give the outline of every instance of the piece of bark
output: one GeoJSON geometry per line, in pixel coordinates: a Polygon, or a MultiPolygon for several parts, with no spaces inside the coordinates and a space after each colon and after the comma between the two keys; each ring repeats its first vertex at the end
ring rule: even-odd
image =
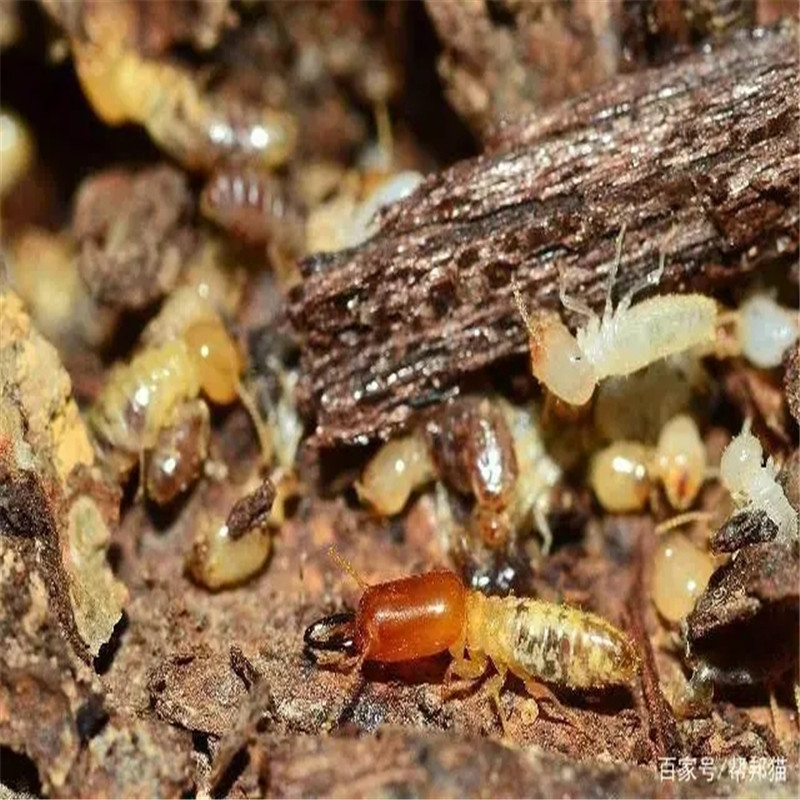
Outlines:
{"type": "Polygon", "coordinates": [[[723,42],[738,29],[770,24],[796,13],[796,7],[787,3],[768,9],[753,0],[638,0],[631,2],[612,0],[566,3],[555,0],[539,0],[535,3],[510,0],[471,0],[457,3],[426,0],[425,7],[443,47],[437,65],[447,99],[478,136],[485,137],[499,121],[541,111],[554,103],[599,85],[615,75],[674,60],[702,42],[723,42]]]}
{"type": "Polygon", "coordinates": [[[785,353],[783,363],[785,368],[783,384],[789,410],[795,421],[800,422],[800,341],[798,341],[785,353]]]}
{"type": "MultiPolygon", "coordinates": [[[[298,398],[305,414],[315,418],[319,444],[356,443],[390,435],[407,422],[414,409],[438,400],[481,369],[527,351],[527,334],[512,299],[511,280],[515,276],[531,309],[558,308],[558,275],[565,276],[567,288],[597,309],[602,306],[616,236],[622,223],[629,225],[615,294],[619,295],[655,267],[660,249],[669,256],[660,291],[714,291],[777,259],[791,260],[797,250],[798,127],[796,42],[791,31],[756,35],[671,66],[618,79],[593,95],[586,95],[544,114],[504,127],[495,138],[495,151],[428,177],[412,196],[382,212],[380,233],[358,249],[311,257],[303,263],[305,281],[293,296],[290,315],[303,344],[298,398]]],[[[580,320],[573,314],[565,315],[572,325],[580,320]]]]}
{"type": "Polygon", "coordinates": [[[736,684],[775,680],[796,667],[798,658],[798,586],[800,579],[797,541],[773,541],[743,547],[736,557],[717,570],[686,621],[686,639],[692,659],[701,661],[715,671],[715,680],[736,684]]]}

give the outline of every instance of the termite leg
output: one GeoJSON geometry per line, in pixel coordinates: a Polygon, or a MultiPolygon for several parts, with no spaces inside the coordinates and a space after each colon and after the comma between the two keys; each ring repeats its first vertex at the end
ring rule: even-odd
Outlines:
{"type": "Polygon", "coordinates": [[[533,506],[533,514],[535,523],[542,540],[542,552],[544,556],[548,555],[551,549],[553,541],[553,535],[547,519],[545,511],[546,499],[546,495],[543,491],[535,500],[533,506]]]}
{"type": "Polygon", "coordinates": [[[500,699],[501,690],[505,682],[506,676],[506,668],[495,665],[497,672],[486,682],[485,689],[495,707],[503,732],[503,737],[509,740],[507,725],[507,721],[503,711],[500,699]]]}
{"type": "Polygon", "coordinates": [[[530,706],[526,714],[530,717],[527,721],[531,724],[539,717],[539,710],[544,701],[548,702],[559,714],[556,718],[576,728],[580,727],[574,714],[567,709],[552,692],[547,686],[531,678],[524,681],[524,686],[530,698],[529,702],[530,706]]]}
{"type": "Polygon", "coordinates": [[[603,321],[610,320],[613,314],[613,290],[621,259],[622,249],[627,225],[623,223],[617,238],[615,257],[608,278],[603,316],[603,321]]]}
{"type": "Polygon", "coordinates": [[[512,275],[511,280],[511,287],[515,303],[519,313],[528,331],[529,335],[533,336],[535,327],[532,320],[526,304],[516,279],[516,275],[512,275]]]}
{"type": "Polygon", "coordinates": [[[649,273],[643,278],[635,283],[628,291],[617,306],[617,313],[623,312],[629,308],[632,303],[634,297],[640,292],[649,287],[658,285],[663,275],[666,259],[666,254],[662,251],[659,255],[659,263],[657,268],[649,273]]]}
{"type": "Polygon", "coordinates": [[[144,447],[139,450],[139,473],[138,480],[139,484],[137,488],[135,499],[137,502],[146,500],[147,491],[146,486],[147,477],[146,470],[146,460],[144,447]]]}
{"type": "Polygon", "coordinates": [[[593,318],[595,314],[585,301],[570,295],[567,292],[563,273],[559,273],[559,298],[563,307],[569,310],[588,318],[593,318]]]}
{"type": "Polygon", "coordinates": [[[394,150],[393,143],[393,137],[391,120],[386,102],[381,100],[374,105],[374,114],[379,147],[387,156],[388,163],[392,163],[394,150]]]}
{"type": "Polygon", "coordinates": [[[770,713],[772,724],[773,732],[780,745],[783,741],[788,741],[791,737],[790,732],[786,731],[784,723],[784,717],[779,707],[775,693],[774,687],[769,686],[769,699],[770,713]]]}
{"type": "Polygon", "coordinates": [[[241,381],[237,381],[236,392],[243,406],[250,416],[258,438],[261,451],[262,463],[267,464],[271,462],[273,453],[272,440],[262,420],[252,396],[246,389],[241,381]]]}
{"type": "Polygon", "coordinates": [[[661,523],[655,527],[655,534],[660,535],[688,523],[698,521],[710,521],[713,517],[713,513],[702,511],[691,511],[679,514],[661,523]]]}

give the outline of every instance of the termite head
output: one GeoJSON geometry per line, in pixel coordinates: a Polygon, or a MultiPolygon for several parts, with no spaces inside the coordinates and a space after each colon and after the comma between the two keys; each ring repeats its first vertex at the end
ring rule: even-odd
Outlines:
{"type": "Polygon", "coordinates": [[[589,401],[598,381],[593,367],[577,340],[555,314],[530,315],[516,283],[511,284],[516,305],[528,331],[532,374],[554,394],[571,405],[583,405],[589,401]]]}
{"type": "Polygon", "coordinates": [[[304,643],[308,651],[313,654],[317,651],[336,652],[352,656],[357,655],[356,636],[356,620],[354,612],[342,612],[325,617],[315,622],[307,628],[304,634],[304,643]]]}
{"type": "Polygon", "coordinates": [[[762,466],[763,452],[760,442],[750,431],[750,419],[745,421],[742,432],[732,440],[723,453],[720,464],[720,475],[725,486],[732,494],[745,493],[751,484],[753,478],[762,466]]]}
{"type": "Polygon", "coordinates": [[[597,381],[594,369],[575,338],[557,316],[549,315],[529,329],[530,335],[529,344],[531,359],[531,366],[534,376],[554,394],[571,405],[583,405],[590,400],[595,388],[597,381]]]}
{"type": "Polygon", "coordinates": [[[202,390],[212,402],[224,405],[232,403],[239,395],[239,376],[242,370],[242,360],[237,347],[220,320],[204,319],[191,325],[184,333],[184,338],[196,368],[202,390]]]}

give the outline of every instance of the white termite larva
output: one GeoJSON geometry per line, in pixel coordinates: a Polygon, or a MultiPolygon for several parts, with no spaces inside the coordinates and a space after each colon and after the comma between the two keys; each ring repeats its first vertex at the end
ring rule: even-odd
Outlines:
{"type": "Polygon", "coordinates": [[[744,423],[742,430],[728,445],[722,455],[720,465],[720,480],[731,495],[737,508],[756,511],[761,510],[778,526],[778,539],[789,540],[798,538],[798,516],[776,479],[778,470],[771,456],[763,464],[763,450],[759,440],[750,432],[751,422],[749,418],[744,423]]]}
{"type": "Polygon", "coordinates": [[[780,366],[785,351],[800,337],[800,316],[797,310],[783,307],[767,294],[760,293],[750,296],[735,313],[737,343],[743,356],[757,367],[768,368],[780,366]]]}
{"type": "Polygon", "coordinates": [[[554,394],[571,405],[583,405],[589,401],[598,382],[607,377],[628,375],[658,360],[696,347],[713,345],[717,323],[717,303],[711,298],[697,294],[655,296],[632,306],[633,297],[642,289],[658,284],[664,271],[665,254],[661,252],[658,268],[633,286],[614,309],[612,305],[612,291],[620,261],[625,230],[623,225],[617,240],[615,259],[609,275],[605,307],[601,318],[582,301],[567,295],[562,281],[559,287],[559,296],[564,307],[588,318],[586,324],[573,335],[556,314],[529,315],[517,284],[512,284],[515,302],[528,330],[532,373],[554,394]]]}

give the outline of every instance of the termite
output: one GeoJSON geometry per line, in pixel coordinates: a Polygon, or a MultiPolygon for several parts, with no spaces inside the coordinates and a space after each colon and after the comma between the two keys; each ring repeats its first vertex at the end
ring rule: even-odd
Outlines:
{"type": "Polygon", "coordinates": [[[672,418],[662,429],[655,448],[636,441],[622,441],[613,443],[596,454],[591,461],[590,481],[595,495],[606,510],[617,513],[623,513],[643,510],[647,504],[655,481],[661,481],[671,506],[680,511],[687,509],[694,501],[709,472],[705,448],[696,424],[690,416],[682,414],[672,418]]]}
{"type": "Polygon", "coordinates": [[[224,161],[246,162],[274,168],[286,162],[294,149],[297,133],[296,122],[291,114],[269,109],[258,109],[222,96],[215,96],[201,90],[198,79],[186,70],[171,64],[143,58],[133,51],[112,45],[105,47],[74,41],[73,48],[76,70],[84,92],[98,115],[105,122],[114,126],[133,121],[145,127],[152,139],[187,168],[209,171],[224,161]]]}
{"type": "Polygon", "coordinates": [[[271,457],[270,443],[253,403],[239,380],[244,365],[234,342],[219,318],[200,318],[187,327],[180,336],[160,344],[147,347],[128,364],[116,367],[103,391],[89,414],[89,423],[99,444],[120,478],[126,477],[138,460],[143,465],[145,451],[155,446],[160,429],[176,424],[183,405],[203,394],[214,403],[227,406],[239,398],[250,414],[257,431],[265,460],[271,457]]]}
{"type": "Polygon", "coordinates": [[[798,538],[798,513],[792,506],[777,479],[778,469],[771,456],[763,463],[764,456],[761,442],[750,432],[751,421],[748,417],[744,422],[742,430],[729,444],[723,452],[720,464],[720,478],[723,485],[730,493],[737,508],[752,511],[764,511],[768,517],[777,527],[777,537],[786,541],[798,538]]]}
{"type": "Polygon", "coordinates": [[[704,591],[715,568],[714,558],[707,551],[699,548],[682,532],[673,532],[666,535],[661,539],[654,555],[652,583],[652,600],[660,615],[670,623],[678,623],[692,611],[698,598],[704,591]]]}
{"type": "Polygon", "coordinates": [[[500,691],[509,672],[521,680],[532,698],[543,696],[539,682],[577,690],[601,689],[632,683],[639,672],[639,656],[631,638],[600,616],[571,607],[527,598],[490,597],[466,588],[456,573],[442,569],[374,585],[366,584],[353,568],[332,550],[331,556],[358,582],[363,591],[356,613],[340,613],[319,620],[306,629],[303,640],[310,650],[337,651],[357,657],[357,669],[366,661],[389,663],[411,661],[448,651],[452,657],[444,684],[453,676],[472,681],[482,677],[491,662],[496,672],[487,683],[487,691],[498,705],[500,691]]]}
{"type": "Polygon", "coordinates": [[[660,253],[658,268],[633,286],[614,309],[612,305],[612,292],[620,262],[625,229],[624,224],[616,241],[616,255],[609,274],[604,311],[601,318],[582,301],[567,294],[563,278],[559,283],[559,296],[563,307],[587,318],[588,322],[573,335],[556,314],[529,314],[516,281],[511,284],[516,305],[528,331],[531,366],[534,376],[555,395],[571,405],[583,405],[589,401],[598,383],[606,377],[630,375],[657,360],[700,346],[713,345],[717,327],[717,304],[712,298],[697,294],[655,296],[632,306],[633,297],[643,289],[658,284],[664,271],[666,254],[660,253]]]}
{"type": "Polygon", "coordinates": [[[502,548],[510,537],[529,527],[532,520],[544,540],[544,549],[548,550],[553,538],[547,521],[551,491],[561,479],[561,469],[547,454],[539,429],[538,410],[533,406],[515,406],[502,399],[467,396],[442,405],[420,429],[387,443],[371,459],[356,487],[360,498],[381,514],[394,515],[402,511],[412,493],[439,478],[452,490],[474,500],[471,524],[487,545],[494,549],[502,548]]]}

